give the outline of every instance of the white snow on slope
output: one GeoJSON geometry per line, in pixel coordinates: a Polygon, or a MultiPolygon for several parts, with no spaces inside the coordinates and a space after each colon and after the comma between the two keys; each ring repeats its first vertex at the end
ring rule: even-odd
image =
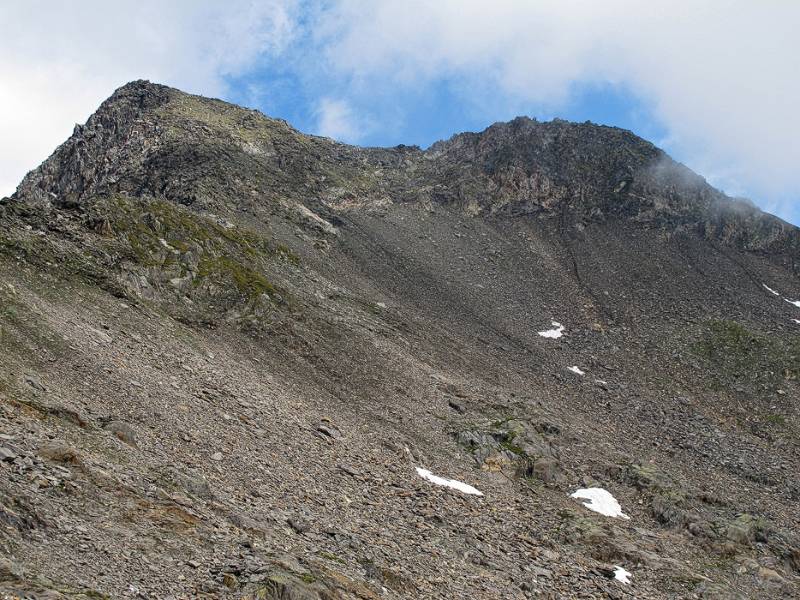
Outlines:
{"type": "Polygon", "coordinates": [[[766,284],[762,283],[762,286],[768,291],[774,295],[778,296],[780,295],[779,293],[768,286],[766,284]]]}
{"type": "Polygon", "coordinates": [[[800,324],[800,320],[798,319],[792,319],[790,320],[796,324],[800,324]]]}
{"type": "Polygon", "coordinates": [[[436,485],[447,487],[460,491],[463,493],[472,495],[483,496],[483,493],[468,484],[455,480],[445,478],[434,475],[428,470],[417,467],[416,468],[417,473],[424,479],[436,485]]]}
{"type": "Polygon", "coordinates": [[[565,327],[558,322],[552,321],[551,324],[554,328],[549,330],[541,331],[538,332],[538,335],[548,338],[558,338],[562,337],[565,327]]]}
{"type": "Polygon", "coordinates": [[[628,571],[619,565],[614,565],[614,571],[615,579],[625,584],[630,584],[630,578],[632,574],[628,571]]]}
{"type": "Polygon", "coordinates": [[[784,298],[785,301],[799,308],[800,308],[800,300],[789,300],[788,298],[784,298]]]}
{"type": "Polygon", "coordinates": [[[610,517],[629,519],[630,517],[623,513],[620,505],[610,492],[602,488],[583,488],[570,495],[571,498],[586,500],[583,504],[588,509],[610,517]]]}
{"type": "Polygon", "coordinates": [[[568,367],[568,370],[576,374],[581,376],[585,374],[585,372],[581,370],[578,366],[570,366],[572,367],[568,367]]]}

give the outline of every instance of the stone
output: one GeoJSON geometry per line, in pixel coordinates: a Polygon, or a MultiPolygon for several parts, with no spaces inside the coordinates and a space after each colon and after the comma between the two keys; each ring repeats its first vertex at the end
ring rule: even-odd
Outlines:
{"type": "Polygon", "coordinates": [[[341,433],[337,428],[332,425],[328,423],[323,423],[317,426],[317,431],[320,433],[330,438],[335,440],[341,438],[341,433]]]}
{"type": "Polygon", "coordinates": [[[6,447],[0,447],[0,462],[10,462],[17,458],[17,454],[12,450],[6,447]]]}
{"type": "Polygon", "coordinates": [[[467,411],[466,407],[462,404],[456,401],[451,399],[448,403],[449,407],[454,410],[460,414],[465,414],[467,411]]]}
{"type": "Polygon", "coordinates": [[[111,336],[103,331],[92,328],[89,328],[91,332],[96,338],[99,341],[105,344],[109,344],[113,341],[111,336]]]}
{"type": "Polygon", "coordinates": [[[355,477],[362,475],[360,471],[348,465],[341,464],[337,466],[340,470],[349,475],[355,477]]]}
{"type": "Polygon", "coordinates": [[[784,584],[786,580],[776,571],[772,569],[764,567],[759,567],[757,574],[760,579],[766,582],[774,584],[784,584]]]}
{"type": "Polygon", "coordinates": [[[739,561],[742,572],[752,572],[757,571],[760,567],[757,561],[749,557],[742,557],[739,561]]]}
{"type": "MultiPolygon", "coordinates": [[[[312,586],[290,575],[281,573],[273,573],[263,582],[264,598],[270,598],[292,600],[320,600],[321,596],[312,586]]],[[[326,594],[325,598],[332,597],[326,594]]]]}
{"type": "Polygon", "coordinates": [[[121,421],[115,421],[110,422],[104,426],[105,430],[110,432],[121,441],[133,447],[137,447],[137,439],[135,430],[129,425],[121,421]]]}
{"type": "Polygon", "coordinates": [[[693,521],[688,524],[687,528],[691,535],[704,538],[713,539],[717,537],[717,535],[710,523],[704,520],[696,520],[698,521],[693,521]]]}
{"type": "Polygon", "coordinates": [[[532,571],[534,576],[548,579],[552,578],[552,571],[548,569],[536,566],[534,566],[532,571]]]}
{"type": "Polygon", "coordinates": [[[7,558],[0,556],[0,581],[11,581],[21,579],[23,575],[23,570],[20,565],[7,558]]]}
{"type": "Polygon", "coordinates": [[[202,475],[189,471],[183,472],[174,467],[170,467],[166,472],[166,477],[176,485],[184,490],[193,496],[206,500],[210,500],[215,497],[207,481],[202,475]]]}
{"type": "Polygon", "coordinates": [[[38,455],[43,458],[57,462],[66,463],[79,464],[80,460],[78,452],[73,448],[65,443],[60,441],[51,441],[41,446],[38,451],[38,455]]]}
{"type": "Polygon", "coordinates": [[[301,534],[307,532],[310,528],[310,524],[304,519],[297,517],[292,517],[287,520],[287,524],[297,533],[301,534]]]}
{"type": "Polygon", "coordinates": [[[217,452],[213,454],[212,454],[210,458],[215,461],[222,461],[224,457],[222,453],[221,452],[217,452]]]}
{"type": "Polygon", "coordinates": [[[34,389],[38,391],[45,392],[47,388],[44,386],[39,378],[29,374],[26,374],[24,378],[25,383],[34,389]]]}
{"type": "Polygon", "coordinates": [[[656,520],[663,524],[675,527],[683,525],[689,521],[688,513],[680,506],[684,500],[682,495],[673,491],[664,491],[654,495],[651,501],[651,511],[656,520]]]}
{"type": "Polygon", "coordinates": [[[555,459],[546,457],[536,460],[531,468],[531,475],[536,478],[546,483],[555,483],[563,479],[560,462],[555,459]]]}
{"type": "Polygon", "coordinates": [[[748,545],[753,541],[764,537],[765,524],[751,515],[746,513],[742,513],[728,526],[726,533],[727,539],[737,544],[748,545]]]}

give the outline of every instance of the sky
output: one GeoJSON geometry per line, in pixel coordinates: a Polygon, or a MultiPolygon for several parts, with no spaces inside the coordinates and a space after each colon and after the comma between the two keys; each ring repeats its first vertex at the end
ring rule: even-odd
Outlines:
{"type": "Polygon", "coordinates": [[[191,92],[232,101],[284,119],[302,131],[362,145],[416,144],[423,147],[461,131],[475,131],[522,114],[544,120],[556,117],[620,126],[651,140],[730,195],[749,197],[761,208],[800,225],[800,3],[793,0],[669,0],[540,0],[261,0],[142,0],[130,1],[4,0],[0,6],[0,191],[0,196],[11,194],[25,173],[39,164],[118,87],[133,79],[147,79],[191,92]]]}

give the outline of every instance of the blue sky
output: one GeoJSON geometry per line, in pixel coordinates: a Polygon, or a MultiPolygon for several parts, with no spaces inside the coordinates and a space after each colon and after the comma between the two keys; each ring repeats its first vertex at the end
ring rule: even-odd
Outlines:
{"type": "MultiPolygon", "coordinates": [[[[343,141],[372,146],[417,145],[424,148],[435,142],[464,131],[479,131],[498,121],[507,121],[521,115],[544,120],[559,118],[581,122],[586,121],[626,128],[657,144],[667,139],[668,131],[649,111],[646,105],[624,86],[594,83],[572,85],[567,100],[558,106],[519,102],[511,106],[501,102],[496,106],[476,106],[467,99],[463,86],[446,78],[429,83],[423,90],[397,90],[389,97],[375,95],[364,98],[354,95],[350,110],[380,116],[370,120],[364,129],[356,129],[349,135],[333,135],[343,141]]],[[[305,133],[320,133],[318,99],[326,95],[324,90],[330,91],[330,83],[319,80],[310,85],[292,74],[262,67],[246,76],[227,78],[228,90],[224,95],[226,100],[260,110],[267,115],[284,119],[305,133]],[[263,93],[253,93],[252,86],[262,87],[263,93]]]]}
{"type": "Polygon", "coordinates": [[[0,194],[9,194],[25,173],[40,162],[119,85],[141,77],[209,96],[221,97],[287,120],[300,130],[363,145],[417,144],[424,147],[460,131],[477,130],[518,115],[597,122],[627,128],[650,140],[730,194],[751,197],[760,207],[800,224],[800,77],[800,3],[735,0],[680,1],[589,0],[436,0],[230,0],[224,4],[210,0],[122,0],[111,4],[94,0],[74,4],[33,0],[0,4],[0,22],[6,31],[0,43],[0,194]]]}

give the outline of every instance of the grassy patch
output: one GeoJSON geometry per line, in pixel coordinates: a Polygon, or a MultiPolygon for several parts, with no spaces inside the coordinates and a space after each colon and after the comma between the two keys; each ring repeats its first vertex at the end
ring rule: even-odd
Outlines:
{"type": "Polygon", "coordinates": [[[269,258],[283,258],[294,264],[299,264],[299,257],[283,244],[276,243],[252,231],[233,226],[225,226],[208,217],[195,213],[172,202],[161,200],[144,200],[116,197],[108,201],[100,200],[97,209],[108,221],[113,231],[125,236],[137,257],[144,263],[152,262],[153,256],[164,254],[166,244],[179,253],[185,253],[197,247],[210,252],[239,254],[250,259],[269,258]]]}
{"type": "Polygon", "coordinates": [[[221,280],[229,280],[233,282],[240,294],[248,300],[253,300],[266,293],[271,297],[277,294],[277,288],[267,280],[264,275],[227,256],[220,256],[216,257],[204,257],[200,262],[194,284],[198,286],[203,279],[214,278],[221,280]]]}
{"type": "Polygon", "coordinates": [[[499,438],[498,442],[501,448],[510,452],[515,455],[524,457],[526,454],[522,448],[514,443],[514,441],[517,436],[517,432],[513,431],[505,432],[495,435],[496,439],[499,438]]]}
{"type": "Polygon", "coordinates": [[[742,325],[734,321],[724,320],[717,320],[709,322],[705,338],[696,344],[695,351],[699,354],[711,360],[726,361],[747,359],[761,355],[766,351],[768,345],[765,339],[751,332],[742,325]]]}
{"type": "Polygon", "coordinates": [[[267,297],[270,302],[283,303],[289,299],[287,293],[268,279],[264,272],[273,261],[284,260],[293,265],[298,265],[301,259],[287,247],[250,230],[224,224],[168,201],[117,197],[97,200],[92,221],[103,225],[94,229],[111,230],[108,245],[125,258],[160,275],[163,281],[191,276],[191,289],[248,302],[267,297]]]}
{"type": "Polygon", "coordinates": [[[319,551],[318,556],[325,559],[342,564],[346,564],[346,562],[340,557],[336,555],[326,551],[319,551]]]}
{"type": "Polygon", "coordinates": [[[738,322],[727,320],[715,320],[707,323],[701,339],[692,345],[692,351],[710,364],[713,382],[719,386],[730,382],[755,383],[774,385],[785,379],[794,380],[800,375],[800,339],[785,340],[775,337],[770,337],[750,330],[738,322]]]}
{"type": "Polygon", "coordinates": [[[765,416],[764,421],[770,424],[777,425],[781,426],[786,424],[786,419],[783,415],[775,414],[770,414],[765,416]]]}

